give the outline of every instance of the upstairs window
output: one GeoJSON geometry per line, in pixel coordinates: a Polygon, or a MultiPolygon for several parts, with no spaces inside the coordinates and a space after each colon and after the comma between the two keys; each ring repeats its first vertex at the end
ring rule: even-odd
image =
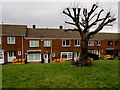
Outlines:
{"type": "Polygon", "coordinates": [[[88,41],[88,46],[94,46],[94,41],[88,41]]]}
{"type": "Polygon", "coordinates": [[[7,43],[10,44],[15,44],[15,37],[7,37],[7,43]]]}
{"type": "Polygon", "coordinates": [[[44,40],[44,47],[51,47],[51,41],[49,40],[44,40]]]}
{"type": "Polygon", "coordinates": [[[62,42],[62,46],[65,47],[70,47],[70,40],[63,40],[62,42]]]}
{"type": "Polygon", "coordinates": [[[97,46],[100,46],[101,45],[101,41],[97,41],[97,46]]]}
{"type": "Polygon", "coordinates": [[[108,41],[108,46],[112,46],[113,44],[113,42],[112,41],[108,41]]]}
{"type": "Polygon", "coordinates": [[[115,45],[118,46],[119,46],[119,41],[115,41],[115,45]]]}
{"type": "Polygon", "coordinates": [[[75,46],[80,46],[80,40],[75,40],[75,46]]]}
{"type": "Polygon", "coordinates": [[[29,43],[30,47],[39,47],[39,40],[30,40],[29,43]]]}

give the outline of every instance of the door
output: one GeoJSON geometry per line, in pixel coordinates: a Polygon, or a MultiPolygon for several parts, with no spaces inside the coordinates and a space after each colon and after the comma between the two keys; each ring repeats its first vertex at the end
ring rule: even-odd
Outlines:
{"type": "Polygon", "coordinates": [[[118,52],[120,51],[116,50],[115,51],[115,56],[118,56],[118,52]]]}
{"type": "Polygon", "coordinates": [[[74,52],[74,61],[75,61],[79,60],[80,54],[80,52],[74,52]]]}
{"type": "Polygon", "coordinates": [[[13,59],[16,59],[16,52],[14,51],[9,51],[8,54],[8,62],[12,62],[13,59]]]}
{"type": "Polygon", "coordinates": [[[48,63],[48,54],[44,54],[44,63],[48,63]]]}
{"type": "Polygon", "coordinates": [[[4,52],[2,51],[0,51],[0,64],[3,64],[4,62],[4,52]]]}

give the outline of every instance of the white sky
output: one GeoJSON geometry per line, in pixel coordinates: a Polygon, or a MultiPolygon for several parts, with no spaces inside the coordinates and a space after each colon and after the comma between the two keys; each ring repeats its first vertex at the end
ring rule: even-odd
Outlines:
{"type": "MultiPolygon", "coordinates": [[[[65,20],[69,20],[62,12],[66,7],[70,7],[72,3],[72,6],[75,1],[80,1],[80,0],[73,0],[69,0],[69,3],[68,0],[56,0],[58,1],[53,0],[49,0],[49,3],[48,0],[29,0],[4,0],[4,1],[2,0],[2,8],[1,13],[2,11],[2,16],[0,15],[2,18],[2,22],[3,20],[4,24],[17,24],[28,25],[26,26],[30,27],[34,24],[36,24],[37,27],[42,28],[57,28],[61,25],[65,26],[63,27],[65,28],[69,28],[70,26],[64,23],[65,20]],[[71,1],[73,2],[70,2],[71,1]]],[[[81,0],[82,1],[78,3],[82,9],[84,7],[89,7],[94,2],[98,2],[100,6],[100,8],[104,8],[107,11],[111,10],[111,14],[114,15],[115,13],[115,18],[116,16],[118,20],[118,0],[111,1],[107,0],[104,0],[104,2],[100,2],[103,0],[91,0],[91,2],[88,1],[90,0],[81,0]]],[[[113,23],[114,26],[110,27],[106,27],[101,31],[104,32],[118,32],[118,21],[117,21],[113,23]]],[[[0,6],[1,8],[1,4],[0,2],[0,6]]]]}

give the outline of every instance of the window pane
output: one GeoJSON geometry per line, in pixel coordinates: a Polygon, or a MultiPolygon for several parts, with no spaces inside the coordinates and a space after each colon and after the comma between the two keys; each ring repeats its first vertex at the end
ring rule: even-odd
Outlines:
{"type": "Polygon", "coordinates": [[[47,46],[51,46],[51,41],[47,41],[49,42],[49,45],[47,46]]]}
{"type": "Polygon", "coordinates": [[[29,54],[29,60],[34,60],[34,54],[29,54]]]}
{"type": "Polygon", "coordinates": [[[39,47],[39,41],[35,41],[35,47],[39,47]]]}
{"type": "Polygon", "coordinates": [[[62,53],[62,58],[68,59],[67,58],[67,53],[62,53]]]}
{"type": "Polygon", "coordinates": [[[79,51],[78,53],[77,51],[77,57],[81,56],[80,55],[79,51]]]}
{"type": "Polygon", "coordinates": [[[13,56],[16,56],[16,52],[14,50],[13,52],[13,56]]]}
{"type": "Polygon", "coordinates": [[[119,45],[119,41],[116,41],[115,44],[117,47],[119,45]]]}
{"type": "Polygon", "coordinates": [[[30,42],[30,46],[33,47],[34,45],[34,41],[31,40],[30,42]]]}
{"type": "Polygon", "coordinates": [[[80,40],[76,40],[78,41],[78,45],[80,45],[80,40]]]}
{"type": "Polygon", "coordinates": [[[63,41],[63,45],[66,45],[65,42],[66,41],[63,41]]]}
{"type": "Polygon", "coordinates": [[[101,42],[99,41],[97,41],[97,46],[100,46],[101,42]]]}
{"type": "Polygon", "coordinates": [[[15,37],[11,37],[11,44],[14,44],[15,42],[15,37]]]}
{"type": "Polygon", "coordinates": [[[49,40],[45,41],[44,42],[44,46],[46,47],[50,47],[51,45],[51,41],[49,40]]]}
{"type": "Polygon", "coordinates": [[[40,60],[40,54],[35,54],[35,60],[40,60]]]}
{"type": "Polygon", "coordinates": [[[88,46],[94,46],[94,41],[89,41],[88,44],[88,46]]]}
{"type": "Polygon", "coordinates": [[[44,46],[46,46],[46,41],[44,41],[44,46]]]}
{"type": "Polygon", "coordinates": [[[9,41],[11,40],[9,36],[8,39],[8,44],[12,43],[9,41]]]}
{"type": "Polygon", "coordinates": [[[39,41],[31,40],[30,43],[30,47],[39,47],[39,41]]]}
{"type": "Polygon", "coordinates": [[[77,40],[75,40],[75,45],[77,45],[77,40]]]}
{"type": "Polygon", "coordinates": [[[12,57],[12,51],[9,51],[9,57],[12,57]]]}
{"type": "Polygon", "coordinates": [[[3,59],[3,54],[4,53],[0,52],[0,59],[3,59]]]}
{"type": "Polygon", "coordinates": [[[68,53],[68,59],[71,59],[72,57],[72,53],[68,53]]]}
{"type": "Polygon", "coordinates": [[[70,45],[70,44],[69,40],[66,40],[66,45],[70,45]]]}
{"type": "Polygon", "coordinates": [[[108,41],[108,45],[111,46],[112,46],[113,42],[112,41],[108,41]]]}

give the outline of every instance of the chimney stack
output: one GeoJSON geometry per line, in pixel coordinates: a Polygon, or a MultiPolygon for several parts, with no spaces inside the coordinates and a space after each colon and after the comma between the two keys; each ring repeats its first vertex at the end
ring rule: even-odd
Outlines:
{"type": "Polygon", "coordinates": [[[34,30],[36,27],[36,25],[33,25],[34,30]]]}
{"type": "Polygon", "coordinates": [[[59,29],[63,29],[63,26],[59,26],[59,29]]]}

